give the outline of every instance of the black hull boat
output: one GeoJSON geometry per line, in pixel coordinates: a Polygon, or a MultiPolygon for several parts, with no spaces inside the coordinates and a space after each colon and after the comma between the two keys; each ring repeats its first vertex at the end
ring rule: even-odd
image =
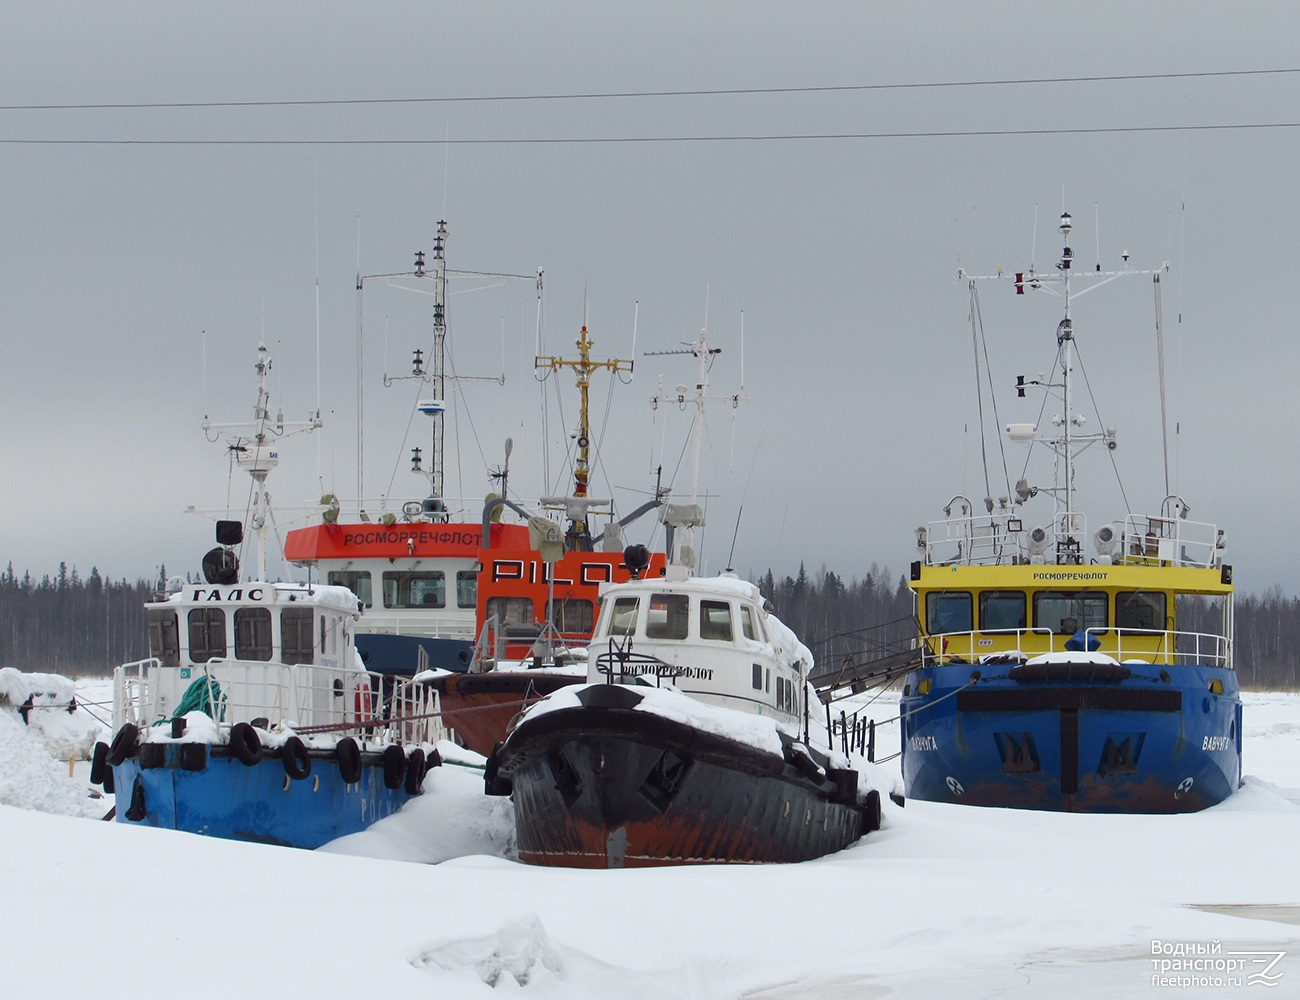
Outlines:
{"type": "Polygon", "coordinates": [[[717,863],[803,862],[843,849],[880,825],[880,794],[871,790],[859,804],[857,771],[832,768],[827,758],[782,733],[780,754],[640,708],[650,689],[593,683],[574,692],[574,704],[526,719],[489,762],[489,791],[514,795],[520,858],[528,863],[579,868],[614,868],[717,863]]]}

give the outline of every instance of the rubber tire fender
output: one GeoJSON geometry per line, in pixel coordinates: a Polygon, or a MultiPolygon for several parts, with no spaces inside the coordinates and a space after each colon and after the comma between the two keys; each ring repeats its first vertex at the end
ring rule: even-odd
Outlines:
{"type": "Polygon", "coordinates": [[[104,785],[104,771],[108,770],[107,761],[109,745],[101,741],[96,743],[91,758],[90,781],[91,785],[104,785]]]}
{"type": "Polygon", "coordinates": [[[285,772],[292,780],[301,780],[307,778],[311,772],[311,760],[306,747],[301,738],[295,735],[288,738],[282,748],[281,757],[285,772]]]}
{"type": "Polygon", "coordinates": [[[382,752],[383,782],[385,787],[390,790],[395,790],[403,785],[407,767],[407,760],[406,755],[402,747],[395,745],[390,745],[382,752]]]}
{"type": "Polygon", "coordinates": [[[427,772],[425,752],[422,748],[417,747],[410,755],[407,765],[405,787],[408,794],[412,796],[418,795],[427,772]]]}
{"type": "Polygon", "coordinates": [[[130,804],[125,814],[125,818],[133,822],[141,822],[147,815],[144,790],[141,779],[138,775],[135,779],[130,800],[130,804]]]}
{"type": "Polygon", "coordinates": [[[487,759],[484,774],[484,791],[487,796],[511,796],[513,789],[513,782],[507,777],[502,776],[499,771],[500,760],[499,752],[504,742],[497,741],[492,753],[487,759]]]}
{"type": "Polygon", "coordinates": [[[881,828],[882,820],[882,809],[880,793],[875,789],[871,789],[866,795],[862,809],[864,820],[864,833],[875,832],[881,828]]]}
{"type": "Polygon", "coordinates": [[[229,735],[229,750],[234,757],[246,766],[252,766],[258,763],[261,753],[261,742],[254,728],[247,721],[234,724],[229,735]]]}
{"type": "Polygon", "coordinates": [[[345,784],[355,784],[360,780],[362,772],[362,759],[359,745],[353,737],[345,737],[336,744],[336,753],[340,777],[345,784]]]}
{"type": "Polygon", "coordinates": [[[140,729],[131,723],[126,723],[119,730],[113,740],[108,752],[108,761],[114,766],[118,766],[131,756],[136,747],[140,729]]]}

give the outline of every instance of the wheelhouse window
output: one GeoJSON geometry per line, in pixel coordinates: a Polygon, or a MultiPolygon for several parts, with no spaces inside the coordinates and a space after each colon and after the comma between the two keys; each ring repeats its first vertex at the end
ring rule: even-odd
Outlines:
{"type": "Polygon", "coordinates": [[[163,666],[180,666],[179,628],[177,614],[170,610],[150,610],[147,614],[148,622],[150,655],[158,659],[163,666]]]}
{"type": "Polygon", "coordinates": [[[367,609],[373,606],[371,575],[369,571],[330,570],[328,574],[328,584],[333,585],[344,586],[350,590],[367,609]]]}
{"type": "Polygon", "coordinates": [[[475,608],[477,603],[477,573],[473,570],[461,570],[456,573],[456,592],[458,608],[475,608]]]}
{"type": "Polygon", "coordinates": [[[384,572],[383,578],[384,606],[390,608],[398,609],[421,608],[443,608],[446,604],[445,574],[440,571],[419,572],[409,571],[405,572],[384,572]]]}
{"type": "Polygon", "coordinates": [[[722,601],[702,600],[700,604],[700,633],[702,639],[731,642],[734,638],[731,608],[729,603],[722,601]]]}
{"type": "Polygon", "coordinates": [[[512,637],[532,637],[538,635],[540,631],[531,599],[524,597],[492,597],[487,600],[486,611],[489,617],[495,615],[506,635],[512,637]]]}
{"type": "Polygon", "coordinates": [[[1024,592],[1016,591],[984,591],[979,596],[980,625],[981,631],[1013,630],[1025,628],[1027,620],[1027,599],[1024,592]]]}
{"type": "Polygon", "coordinates": [[[625,636],[634,634],[637,626],[638,599],[634,597],[620,597],[615,600],[610,613],[607,634],[625,636]]]}
{"type": "Polygon", "coordinates": [[[1117,592],[1115,599],[1115,623],[1117,628],[1141,630],[1164,630],[1166,621],[1167,595],[1162,592],[1133,591],[1135,592],[1117,592]]]}
{"type": "Polygon", "coordinates": [[[926,598],[927,632],[932,635],[950,633],[970,632],[974,630],[972,594],[968,592],[945,591],[929,593],[926,598]]]}
{"type": "Polygon", "coordinates": [[[595,610],[594,604],[591,600],[566,598],[548,604],[549,619],[561,633],[579,633],[589,636],[593,630],[595,610]]]}
{"type": "Polygon", "coordinates": [[[313,611],[308,608],[286,608],[281,611],[281,626],[282,656],[285,663],[292,664],[311,664],[314,658],[313,633],[313,611]]]}
{"type": "Polygon", "coordinates": [[[1107,596],[1105,592],[1095,591],[1044,591],[1034,594],[1034,627],[1048,629],[1055,634],[1072,635],[1081,630],[1094,629],[1103,629],[1107,627],[1107,596]]]}
{"type": "Polygon", "coordinates": [[[214,658],[225,658],[227,651],[224,610],[220,608],[194,608],[188,614],[189,648],[190,659],[194,662],[203,663],[214,658]]]}
{"type": "Polygon", "coordinates": [[[686,639],[688,631],[689,607],[689,597],[684,594],[671,594],[655,593],[650,598],[646,624],[646,638],[678,640],[686,639]]]}
{"type": "Polygon", "coordinates": [[[742,628],[742,633],[746,639],[757,641],[762,641],[755,618],[753,609],[748,605],[741,605],[740,613],[742,628]]]}
{"type": "Polygon", "coordinates": [[[237,658],[253,660],[271,660],[273,651],[271,611],[267,608],[237,608],[234,614],[235,638],[235,654],[237,658]]]}

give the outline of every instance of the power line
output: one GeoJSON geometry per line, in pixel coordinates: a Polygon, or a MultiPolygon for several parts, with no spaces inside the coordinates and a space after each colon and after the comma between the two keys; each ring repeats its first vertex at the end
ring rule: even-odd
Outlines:
{"type": "Polygon", "coordinates": [[[1119,74],[1013,79],[970,80],[788,87],[606,92],[578,92],[549,94],[473,95],[433,97],[236,101],[224,101],[0,105],[1,111],[190,109],[217,108],[308,107],[497,102],[513,102],[764,95],[809,94],[956,88],[1223,78],[1294,74],[1300,73],[1300,67],[1247,70],[1195,71],[1172,73],[1119,74]]]}
{"type": "Polygon", "coordinates": [[[302,139],[56,139],[0,138],[1,145],[157,146],[405,146],[558,145],[826,141],[889,139],[1001,137],[1162,133],[1292,129],[1300,127],[1300,122],[1238,123],[1191,125],[912,131],[904,132],[653,136],[494,138],[302,139]]]}

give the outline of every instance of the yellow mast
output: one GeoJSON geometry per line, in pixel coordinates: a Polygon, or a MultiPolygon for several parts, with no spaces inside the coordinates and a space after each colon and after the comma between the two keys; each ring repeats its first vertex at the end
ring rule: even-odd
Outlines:
{"type": "MultiPolygon", "coordinates": [[[[592,360],[589,353],[595,342],[590,338],[588,328],[584,322],[576,343],[579,355],[578,359],[567,359],[556,356],[539,356],[535,358],[535,368],[558,372],[565,367],[575,371],[580,395],[580,412],[577,443],[579,451],[575,464],[573,496],[586,497],[588,492],[590,441],[589,406],[589,393],[591,374],[605,368],[612,373],[633,372],[633,361],[614,358],[602,360],[592,360]]],[[[577,532],[579,536],[586,534],[585,518],[581,520],[574,519],[569,532],[577,532]]]]}

